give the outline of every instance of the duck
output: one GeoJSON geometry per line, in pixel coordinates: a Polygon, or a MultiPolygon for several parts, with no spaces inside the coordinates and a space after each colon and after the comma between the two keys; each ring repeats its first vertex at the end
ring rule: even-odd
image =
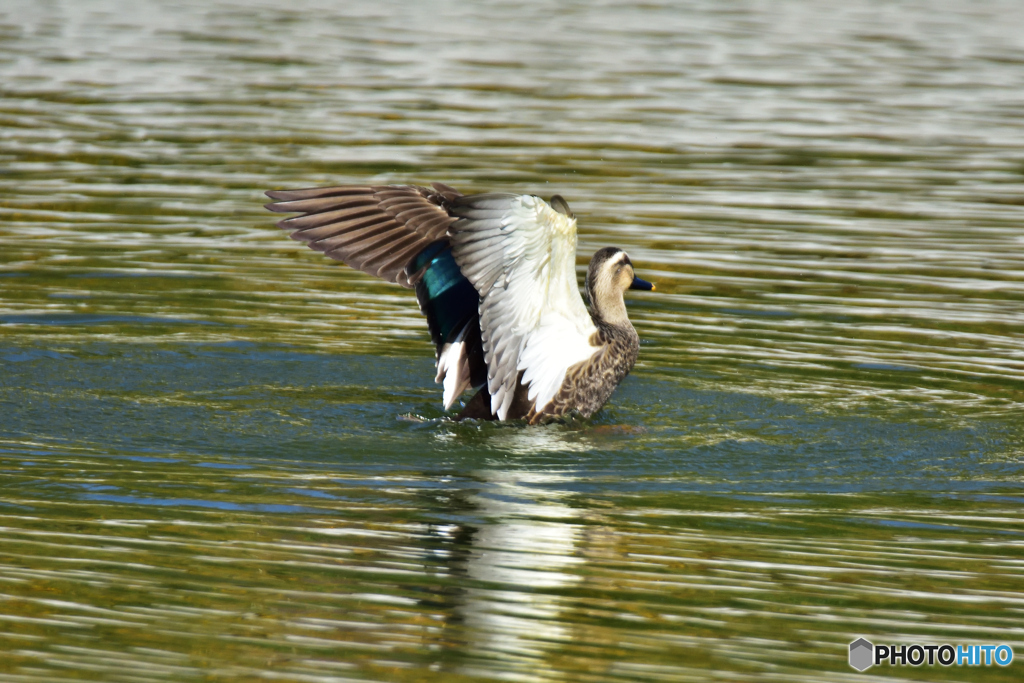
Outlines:
{"type": "Polygon", "coordinates": [[[625,290],[655,290],[655,285],[638,277],[627,253],[616,247],[600,248],[590,260],[584,287],[591,309],[583,302],[576,276],[577,220],[565,199],[558,194],[545,201],[536,195],[492,192],[465,195],[443,182],[429,185],[352,185],[267,191],[270,212],[300,214],[277,222],[291,238],[363,272],[414,290],[436,350],[436,382],[443,386],[442,403],[446,412],[469,390],[475,391],[454,419],[517,421],[539,424],[576,414],[587,419],[601,409],[638,360],[639,337],[628,317],[624,299],[625,290]]]}

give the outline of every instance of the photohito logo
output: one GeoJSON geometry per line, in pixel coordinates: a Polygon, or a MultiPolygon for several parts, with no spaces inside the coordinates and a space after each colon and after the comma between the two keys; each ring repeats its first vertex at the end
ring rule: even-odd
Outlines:
{"type": "Polygon", "coordinates": [[[1013,660],[1013,649],[1006,644],[992,645],[922,645],[918,644],[900,645],[876,645],[864,638],[859,638],[849,644],[849,665],[859,671],[863,671],[874,665],[882,664],[919,666],[923,664],[949,666],[988,666],[994,664],[1007,667],[1013,660]]]}

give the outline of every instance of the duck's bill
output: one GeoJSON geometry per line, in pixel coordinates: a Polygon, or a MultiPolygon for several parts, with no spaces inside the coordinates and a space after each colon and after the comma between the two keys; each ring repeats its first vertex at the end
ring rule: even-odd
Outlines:
{"type": "Polygon", "coordinates": [[[655,285],[638,277],[634,277],[634,278],[629,288],[636,290],[643,290],[650,291],[655,290],[655,285]]]}

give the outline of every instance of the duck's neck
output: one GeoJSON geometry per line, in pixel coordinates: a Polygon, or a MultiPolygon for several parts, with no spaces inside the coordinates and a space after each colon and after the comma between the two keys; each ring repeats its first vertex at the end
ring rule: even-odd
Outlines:
{"type": "Polygon", "coordinates": [[[631,327],[627,313],[622,290],[613,286],[610,282],[597,277],[592,267],[586,280],[585,287],[587,296],[590,302],[591,316],[596,326],[600,327],[604,325],[615,327],[631,327]]]}
{"type": "Polygon", "coordinates": [[[623,297],[619,291],[609,296],[595,297],[592,301],[592,317],[596,325],[600,326],[604,325],[615,327],[631,327],[623,297]]]}
{"type": "Polygon", "coordinates": [[[597,328],[597,338],[601,344],[614,349],[612,356],[616,359],[615,364],[618,369],[615,374],[615,380],[616,384],[629,372],[636,360],[639,349],[639,338],[637,333],[628,318],[624,302],[621,293],[610,302],[606,299],[603,305],[594,305],[591,314],[594,323],[597,328]]]}
{"type": "Polygon", "coordinates": [[[599,291],[591,291],[591,317],[596,327],[602,332],[602,336],[607,341],[620,338],[632,338],[637,336],[628,316],[622,292],[618,290],[612,291],[599,291]]]}

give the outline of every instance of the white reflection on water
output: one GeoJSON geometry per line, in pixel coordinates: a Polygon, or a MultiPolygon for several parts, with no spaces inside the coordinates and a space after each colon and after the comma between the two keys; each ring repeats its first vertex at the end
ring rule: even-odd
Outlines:
{"type": "Polygon", "coordinates": [[[558,423],[554,423],[538,428],[509,430],[496,435],[492,441],[496,448],[514,455],[523,456],[549,452],[586,452],[590,446],[585,442],[572,437],[576,436],[571,432],[567,432],[564,426],[558,423]]]}
{"type": "MultiPolygon", "coordinates": [[[[580,581],[580,576],[571,570],[585,561],[579,554],[581,527],[575,523],[580,513],[557,499],[566,496],[565,491],[553,492],[543,484],[563,485],[573,477],[560,473],[483,470],[475,473],[475,478],[486,483],[485,489],[471,497],[479,512],[490,521],[474,534],[465,565],[466,575],[472,580],[457,611],[466,626],[468,653],[492,658],[498,653],[515,672],[504,672],[515,680],[551,680],[553,674],[541,674],[547,668],[538,666],[546,651],[572,639],[570,623],[561,615],[566,599],[559,594],[580,581]]],[[[483,673],[474,670],[481,664],[469,664],[466,674],[483,673]]]]}
{"type": "MultiPolygon", "coordinates": [[[[539,664],[548,650],[572,639],[570,622],[561,614],[566,602],[560,593],[581,581],[578,573],[571,571],[585,561],[581,553],[582,527],[577,523],[581,513],[564,502],[568,495],[566,484],[576,480],[570,473],[487,468],[473,473],[473,479],[485,483],[482,489],[468,498],[488,521],[472,536],[472,545],[465,562],[465,574],[473,581],[457,611],[466,626],[468,652],[479,657],[501,655],[503,665],[514,669],[503,673],[511,679],[529,681],[562,677],[539,664]]],[[[489,441],[512,456],[527,456],[541,453],[585,451],[587,444],[572,440],[560,424],[534,429],[501,429],[489,441]]],[[[479,662],[465,667],[466,675],[486,673],[479,662]]]]}

